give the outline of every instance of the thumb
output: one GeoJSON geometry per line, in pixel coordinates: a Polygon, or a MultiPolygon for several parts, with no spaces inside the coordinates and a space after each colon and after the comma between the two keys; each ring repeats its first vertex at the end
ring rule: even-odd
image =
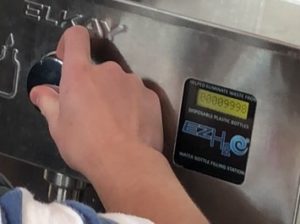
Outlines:
{"type": "Polygon", "coordinates": [[[45,85],[40,85],[42,86],[37,86],[32,89],[30,93],[30,98],[33,104],[39,108],[41,112],[47,120],[49,126],[52,126],[53,124],[57,119],[59,110],[59,106],[58,93],[55,89],[49,86],[45,85]]]}

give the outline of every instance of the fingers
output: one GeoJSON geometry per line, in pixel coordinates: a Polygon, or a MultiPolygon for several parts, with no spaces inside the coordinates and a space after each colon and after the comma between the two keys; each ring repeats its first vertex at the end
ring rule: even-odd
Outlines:
{"type": "Polygon", "coordinates": [[[45,117],[47,119],[49,126],[53,126],[57,119],[59,111],[59,105],[58,94],[56,90],[51,87],[46,85],[41,85],[43,86],[37,86],[32,89],[30,93],[30,98],[33,104],[37,106],[45,117]]]}
{"type": "Polygon", "coordinates": [[[57,48],[56,53],[59,59],[60,58],[64,63],[64,65],[74,64],[79,63],[79,64],[84,63],[91,63],[90,37],[87,29],[81,26],[75,26],[66,30],[59,42],[57,48]]]}
{"type": "Polygon", "coordinates": [[[66,64],[71,64],[71,62],[75,62],[81,64],[81,62],[86,63],[92,63],[92,57],[95,63],[101,63],[109,61],[114,61],[118,63],[122,67],[124,71],[128,73],[132,73],[132,71],[124,58],[115,45],[111,41],[104,39],[91,39],[91,38],[87,29],[81,26],[75,26],[66,30],[59,42],[57,48],[56,53],[59,58],[66,64]],[[92,44],[93,49],[90,48],[92,44]]]}

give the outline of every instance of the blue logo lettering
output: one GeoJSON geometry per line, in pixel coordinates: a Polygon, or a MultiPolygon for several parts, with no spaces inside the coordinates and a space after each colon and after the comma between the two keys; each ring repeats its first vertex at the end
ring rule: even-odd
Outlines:
{"type": "Polygon", "coordinates": [[[231,153],[233,153],[237,156],[244,156],[248,151],[248,145],[250,141],[248,138],[244,138],[243,136],[239,135],[237,135],[233,136],[229,142],[226,142],[226,131],[221,131],[221,136],[217,136],[216,133],[216,129],[208,126],[189,121],[185,121],[182,131],[185,133],[204,139],[209,141],[210,143],[210,147],[212,148],[214,147],[216,142],[220,144],[220,147],[221,155],[225,157],[231,157],[231,153]]]}

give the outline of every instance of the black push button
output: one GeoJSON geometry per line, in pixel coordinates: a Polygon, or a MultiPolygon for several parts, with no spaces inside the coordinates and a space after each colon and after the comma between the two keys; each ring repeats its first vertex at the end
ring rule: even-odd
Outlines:
{"type": "Polygon", "coordinates": [[[61,77],[62,61],[56,58],[51,56],[52,57],[46,57],[44,58],[40,61],[35,64],[31,69],[28,76],[27,83],[27,88],[28,94],[29,94],[33,87],[37,86],[38,85],[42,85],[46,84],[59,86],[60,81],[61,77]]]}
{"type": "MultiPolygon", "coordinates": [[[[60,81],[61,77],[61,73],[63,62],[56,57],[55,52],[50,52],[32,67],[29,73],[27,81],[27,89],[28,95],[34,86],[46,84],[59,86],[60,81]]],[[[107,61],[114,61],[118,63],[123,69],[127,73],[133,73],[130,67],[127,63],[125,59],[116,46],[110,41],[106,39],[97,39],[91,38],[91,57],[95,64],[99,64],[103,63],[107,61]]]]}

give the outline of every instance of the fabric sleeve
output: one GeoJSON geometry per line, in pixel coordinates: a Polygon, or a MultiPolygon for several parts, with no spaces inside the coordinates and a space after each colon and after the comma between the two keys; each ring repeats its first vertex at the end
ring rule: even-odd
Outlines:
{"type": "Polygon", "coordinates": [[[59,224],[153,224],[153,222],[145,219],[118,213],[102,214],[98,214],[90,207],[75,201],[68,201],[63,204],[53,202],[49,204],[42,203],[35,200],[30,192],[23,188],[17,188],[0,197],[0,224],[48,224],[52,223],[59,224]]]}

